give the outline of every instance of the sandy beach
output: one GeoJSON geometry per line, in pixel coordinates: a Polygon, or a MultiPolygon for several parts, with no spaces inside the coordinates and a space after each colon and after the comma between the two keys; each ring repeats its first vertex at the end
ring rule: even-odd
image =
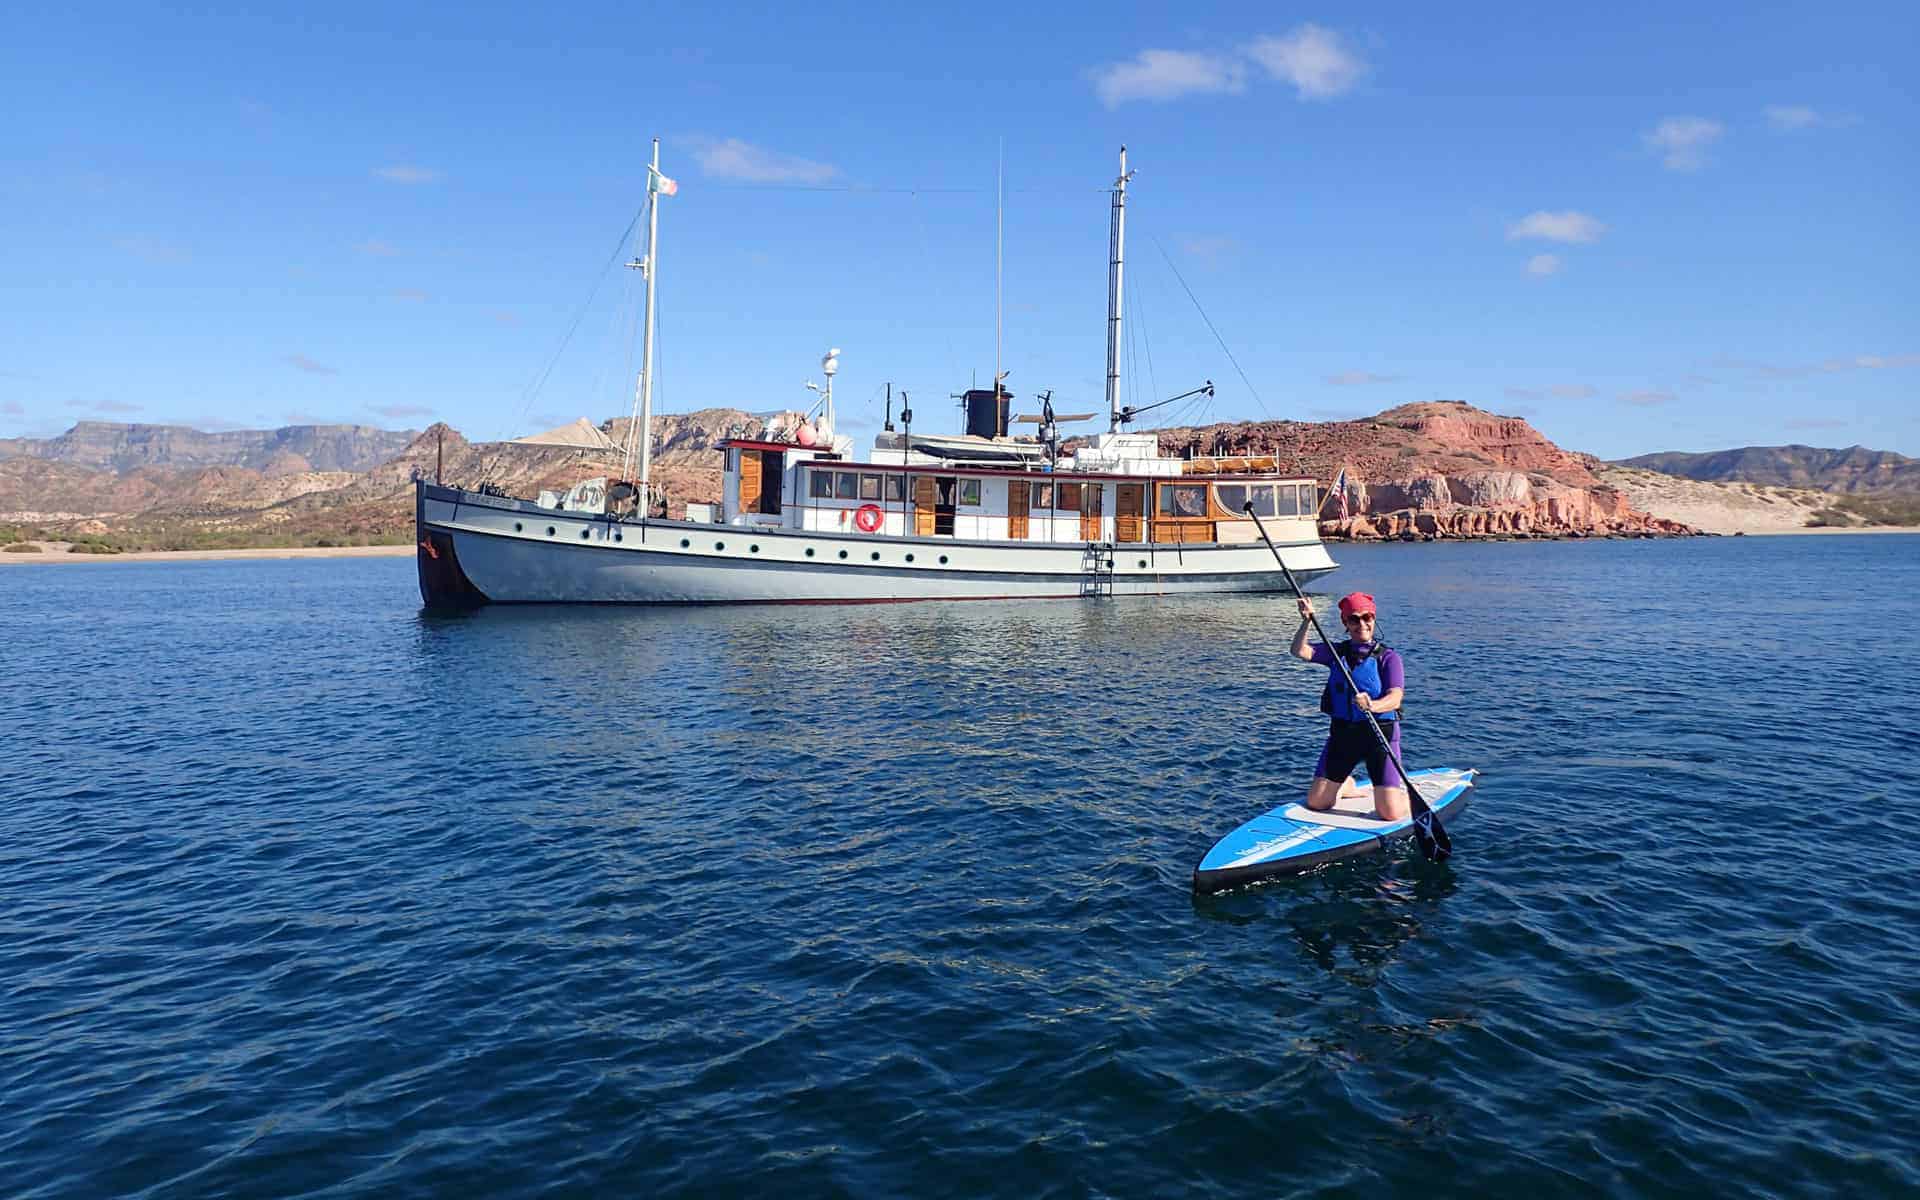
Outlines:
{"type": "Polygon", "coordinates": [[[311,559],[408,556],[416,552],[412,544],[350,547],[234,549],[211,550],[131,552],[118,554],[69,553],[70,542],[41,542],[42,553],[0,553],[0,565],[47,563],[97,563],[253,559],[311,559]]]}

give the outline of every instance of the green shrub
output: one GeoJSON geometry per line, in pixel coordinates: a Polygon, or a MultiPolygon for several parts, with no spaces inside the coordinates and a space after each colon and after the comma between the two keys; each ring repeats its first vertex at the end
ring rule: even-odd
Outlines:
{"type": "Polygon", "coordinates": [[[0,552],[13,553],[42,553],[44,548],[36,543],[23,541],[19,542],[12,542],[0,547],[0,552]]]}

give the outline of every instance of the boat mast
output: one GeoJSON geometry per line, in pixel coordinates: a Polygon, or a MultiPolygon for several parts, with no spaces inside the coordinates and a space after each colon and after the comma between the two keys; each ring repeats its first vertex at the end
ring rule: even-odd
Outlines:
{"type": "Polygon", "coordinates": [[[672,194],[678,187],[659,173],[659,140],[656,136],[652,141],[652,158],[648,173],[648,237],[645,257],[627,264],[641,270],[646,281],[644,309],[643,357],[636,398],[636,414],[629,438],[630,447],[637,444],[638,456],[637,484],[639,511],[642,520],[651,515],[651,443],[650,430],[655,324],[654,312],[657,277],[657,247],[658,201],[661,193],[672,194]]]}
{"type": "Polygon", "coordinates": [[[1122,423],[1120,397],[1120,358],[1123,282],[1123,265],[1126,186],[1132,175],[1126,168],[1126,147],[1120,148],[1120,172],[1113,186],[1111,211],[1106,396],[1110,414],[1109,432],[1116,432],[1122,423]]]}

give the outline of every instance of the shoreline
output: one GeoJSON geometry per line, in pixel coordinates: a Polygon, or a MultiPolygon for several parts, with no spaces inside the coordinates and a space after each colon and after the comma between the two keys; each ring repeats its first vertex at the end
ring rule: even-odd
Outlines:
{"type": "Polygon", "coordinates": [[[71,543],[39,542],[45,549],[40,553],[0,553],[0,565],[21,564],[200,561],[258,559],[311,559],[410,556],[417,551],[413,544],[334,547],[237,548],[231,549],[127,552],[118,554],[70,553],[66,549],[71,543]]]}
{"type": "MultiPolygon", "coordinates": [[[[413,544],[328,547],[244,548],[201,550],[128,552],[119,554],[68,553],[66,547],[72,543],[40,542],[46,549],[39,553],[0,553],[0,566],[71,563],[318,559],[410,556],[417,551],[413,544]]],[[[1573,542],[1647,540],[1687,540],[1692,537],[1746,537],[1920,534],[1920,526],[1766,528],[1692,535],[1536,535],[1529,537],[1470,537],[1404,538],[1324,539],[1329,545],[1376,545],[1487,542],[1573,542]]]]}

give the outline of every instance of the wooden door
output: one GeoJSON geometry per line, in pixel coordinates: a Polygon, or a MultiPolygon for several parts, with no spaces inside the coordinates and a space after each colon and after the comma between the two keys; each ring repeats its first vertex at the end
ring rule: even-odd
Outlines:
{"type": "Polygon", "coordinates": [[[745,513],[753,513],[761,511],[762,482],[763,478],[761,452],[757,450],[742,450],[739,475],[738,511],[745,513]]]}
{"type": "Polygon", "coordinates": [[[1116,493],[1116,541],[1126,543],[1137,543],[1145,540],[1143,514],[1144,510],[1145,484],[1117,484],[1116,493]]]}
{"type": "Polygon", "coordinates": [[[1080,529],[1080,538],[1089,542],[1101,540],[1102,495],[1105,486],[1097,483],[1087,483],[1082,486],[1080,529]]]}
{"type": "Polygon", "coordinates": [[[1015,540],[1025,540],[1028,536],[1029,510],[1031,489],[1030,482],[1022,477],[1008,480],[1008,504],[1009,538],[1015,540]]]}
{"type": "Polygon", "coordinates": [[[935,510],[937,503],[937,489],[934,477],[924,475],[915,478],[913,485],[914,525],[916,536],[929,537],[935,534],[935,510]]]}

